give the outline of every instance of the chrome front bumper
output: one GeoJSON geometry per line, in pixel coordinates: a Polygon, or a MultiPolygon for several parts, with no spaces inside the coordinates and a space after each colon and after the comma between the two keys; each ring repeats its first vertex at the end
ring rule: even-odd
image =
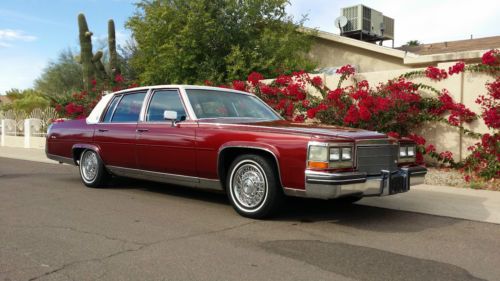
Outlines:
{"type": "Polygon", "coordinates": [[[306,186],[305,191],[289,190],[288,194],[290,195],[313,198],[329,199],[352,195],[365,197],[368,196],[383,196],[406,192],[414,185],[422,184],[427,172],[426,168],[420,166],[401,168],[396,171],[391,172],[383,170],[380,176],[369,176],[365,173],[360,172],[334,173],[317,172],[306,170],[306,186]]]}

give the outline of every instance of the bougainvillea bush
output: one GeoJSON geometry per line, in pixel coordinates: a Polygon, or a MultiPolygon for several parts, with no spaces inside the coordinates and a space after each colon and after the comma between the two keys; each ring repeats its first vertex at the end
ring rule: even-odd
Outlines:
{"type": "Polygon", "coordinates": [[[97,80],[92,80],[93,87],[88,91],[83,90],[75,92],[69,93],[66,95],[52,98],[51,102],[54,107],[61,118],[72,119],[79,119],[86,118],[101,98],[103,93],[110,91],[117,91],[128,88],[137,87],[138,85],[124,80],[124,78],[120,75],[116,75],[115,79],[108,85],[101,83],[97,83],[97,80]]]}
{"type": "Polygon", "coordinates": [[[500,136],[498,132],[500,125],[500,81],[499,72],[500,52],[495,49],[484,54],[481,64],[466,66],[464,62],[458,62],[447,70],[431,66],[423,70],[409,72],[396,78],[377,85],[370,85],[368,81],[355,81],[354,85],[342,87],[343,81],[354,77],[355,70],[350,64],[342,67],[336,72],[341,76],[336,89],[329,89],[319,76],[312,77],[303,71],[295,72],[291,75],[280,75],[270,83],[263,83],[264,77],[258,73],[251,73],[245,81],[233,81],[230,87],[236,89],[254,93],[289,120],[297,122],[319,122],[325,124],[347,126],[384,132],[395,138],[411,138],[418,144],[417,161],[423,162],[423,155],[427,155],[439,162],[464,171],[466,180],[490,180],[496,184],[500,174],[500,136]],[[425,77],[436,82],[466,71],[487,73],[495,77],[495,81],[486,85],[487,94],[479,97],[476,102],[483,108],[479,115],[454,100],[446,89],[439,90],[426,84],[412,82],[414,77],[425,77]],[[478,139],[478,143],[470,148],[471,154],[462,162],[455,162],[450,151],[436,151],[435,145],[427,143],[424,137],[412,133],[426,122],[439,122],[459,129],[468,136],[478,139]],[[464,124],[469,122],[482,118],[485,123],[495,133],[483,135],[464,128],[464,124]]]}

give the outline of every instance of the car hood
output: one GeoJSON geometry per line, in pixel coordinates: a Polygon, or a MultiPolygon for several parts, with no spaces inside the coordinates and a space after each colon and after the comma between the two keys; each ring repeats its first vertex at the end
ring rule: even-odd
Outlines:
{"type": "Polygon", "coordinates": [[[349,139],[375,139],[388,138],[385,134],[367,130],[332,125],[328,125],[316,123],[299,123],[283,120],[260,122],[244,122],[240,122],[243,120],[223,120],[219,119],[217,120],[205,120],[205,123],[216,123],[222,126],[226,124],[231,127],[246,130],[272,132],[288,134],[295,134],[308,135],[320,137],[329,137],[349,139]]]}

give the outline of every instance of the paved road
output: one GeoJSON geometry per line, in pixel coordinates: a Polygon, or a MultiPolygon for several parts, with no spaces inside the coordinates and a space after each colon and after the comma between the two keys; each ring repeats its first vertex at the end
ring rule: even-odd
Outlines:
{"type": "Polygon", "coordinates": [[[256,221],[240,217],[232,209],[223,195],[141,181],[117,180],[107,189],[91,189],[83,186],[74,167],[0,158],[0,280],[446,280],[500,280],[500,225],[489,224],[357,205],[337,206],[331,202],[295,199],[287,204],[285,212],[272,220],[256,221]]]}

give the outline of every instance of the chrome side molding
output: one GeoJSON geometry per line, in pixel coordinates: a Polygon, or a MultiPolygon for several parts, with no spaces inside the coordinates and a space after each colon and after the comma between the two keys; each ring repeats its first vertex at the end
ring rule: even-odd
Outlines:
{"type": "Polygon", "coordinates": [[[189,176],[173,174],[158,172],[136,169],[114,166],[109,166],[109,165],[105,167],[113,174],[118,176],[146,180],[189,187],[196,188],[218,191],[223,191],[223,188],[219,180],[209,179],[189,176]]]}

